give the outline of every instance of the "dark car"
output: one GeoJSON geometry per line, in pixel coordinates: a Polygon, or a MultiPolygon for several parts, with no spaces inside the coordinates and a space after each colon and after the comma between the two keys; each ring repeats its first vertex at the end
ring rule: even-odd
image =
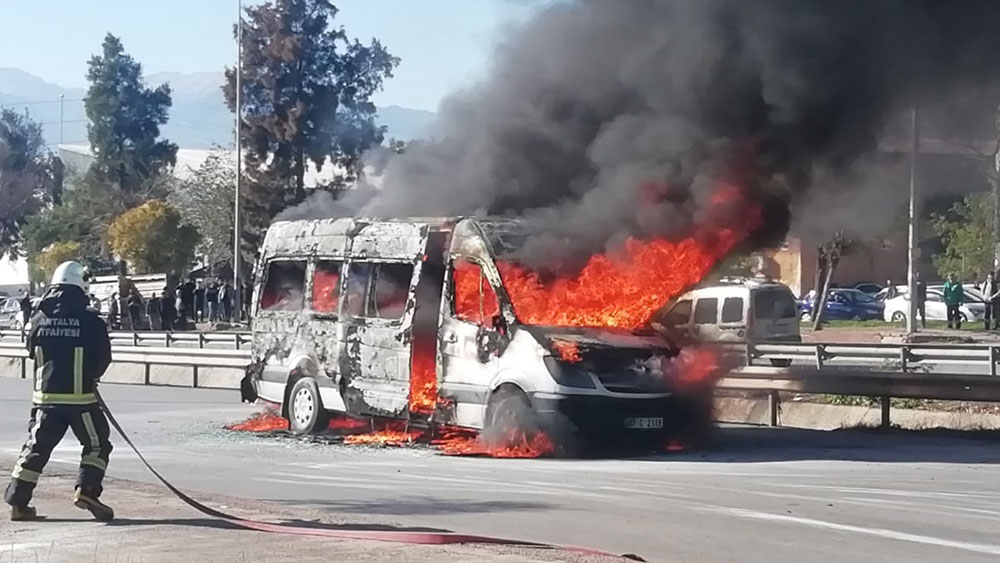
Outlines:
{"type": "Polygon", "coordinates": [[[854,288],[867,294],[874,296],[883,290],[884,286],[876,283],[866,282],[855,284],[854,288]]]}
{"type": "MultiPolygon", "coordinates": [[[[856,289],[835,289],[829,291],[823,316],[825,320],[882,320],[884,305],[868,294],[856,289]]],[[[806,321],[812,320],[812,304],[808,299],[804,299],[799,302],[799,310],[802,319],[806,321]]]]}

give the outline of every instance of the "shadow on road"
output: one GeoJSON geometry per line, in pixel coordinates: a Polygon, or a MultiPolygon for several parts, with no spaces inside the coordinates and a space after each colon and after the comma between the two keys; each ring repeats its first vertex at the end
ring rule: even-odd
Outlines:
{"type": "MultiPolygon", "coordinates": [[[[335,513],[394,515],[422,515],[472,513],[487,513],[525,511],[543,511],[555,508],[551,503],[511,501],[476,501],[468,502],[430,498],[414,498],[412,499],[394,499],[363,501],[313,501],[309,503],[335,513]]],[[[300,501],[279,501],[290,505],[300,504],[300,501]]]]}
{"type": "Polygon", "coordinates": [[[990,431],[967,432],[943,430],[910,431],[902,430],[849,429],[832,431],[744,426],[723,426],[715,431],[715,435],[706,446],[696,449],[632,458],[637,461],[678,462],[746,463],[787,461],[832,460],[889,463],[925,463],[996,464],[1000,462],[1000,432],[990,431]]]}

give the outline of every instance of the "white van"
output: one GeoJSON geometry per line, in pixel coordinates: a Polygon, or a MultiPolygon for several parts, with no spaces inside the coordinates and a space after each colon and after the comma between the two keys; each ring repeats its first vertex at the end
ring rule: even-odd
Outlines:
{"type": "Polygon", "coordinates": [[[663,440],[664,435],[708,423],[711,412],[711,382],[689,386],[663,369],[679,350],[653,331],[641,333],[617,329],[528,325],[520,320],[497,264],[528,239],[519,221],[465,218],[374,220],[352,219],[278,222],[268,229],[258,262],[252,314],[253,355],[242,389],[245,400],[262,399],[279,404],[293,432],[304,433],[324,430],[330,412],[408,420],[420,424],[461,426],[516,440],[510,429],[545,430],[559,439],[603,436],[619,443],[633,438],[663,440]]]}
{"type": "MultiPolygon", "coordinates": [[[[665,335],[677,335],[699,341],[716,342],[801,342],[800,323],[795,296],[788,287],[777,282],[748,279],[724,279],[720,284],[698,288],[687,293],[654,315],[652,326],[665,335]]],[[[773,364],[783,366],[788,364],[788,360],[772,360],[773,364]]]]}

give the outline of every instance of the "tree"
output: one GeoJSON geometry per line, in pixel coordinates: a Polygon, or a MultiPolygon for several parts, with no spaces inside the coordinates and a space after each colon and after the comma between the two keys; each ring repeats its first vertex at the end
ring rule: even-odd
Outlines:
{"type": "Polygon", "coordinates": [[[0,112],[0,256],[19,253],[22,240],[22,230],[29,217],[43,208],[47,203],[60,200],[62,188],[62,164],[47,151],[39,124],[31,120],[27,114],[20,114],[3,108],[0,112]]]}
{"type": "MultiPolygon", "coordinates": [[[[244,206],[247,231],[252,247],[277,213],[306,199],[305,174],[309,161],[321,170],[327,163],[339,171],[335,184],[347,183],[356,176],[360,157],[368,148],[381,144],[385,129],[375,124],[376,109],[370,98],[381,89],[384,79],[390,77],[398,61],[374,38],[368,46],[348,37],[344,28],[332,25],[339,10],[327,0],[273,0],[247,9],[242,38],[242,111],[239,133],[246,149],[248,177],[244,206]]],[[[236,70],[227,68],[224,91],[230,110],[236,111],[236,70]]]]}
{"type": "Polygon", "coordinates": [[[47,283],[51,278],[55,270],[61,263],[72,260],[80,260],[82,255],[82,251],[80,243],[73,241],[66,242],[57,242],[52,244],[40,253],[36,259],[35,266],[38,270],[38,277],[43,281],[47,283]]]}
{"type": "Polygon", "coordinates": [[[836,232],[830,240],[818,247],[816,281],[815,287],[819,288],[812,307],[813,315],[813,331],[822,330],[826,305],[832,277],[835,270],[841,258],[857,250],[859,243],[849,238],[844,232],[836,232]]]}
{"type": "Polygon", "coordinates": [[[932,258],[933,263],[939,274],[943,277],[952,272],[960,279],[985,279],[985,274],[993,268],[994,248],[994,208],[993,197],[990,192],[980,192],[965,196],[962,200],[954,203],[947,212],[932,214],[930,225],[935,234],[941,239],[943,251],[932,258]]]}
{"type": "Polygon", "coordinates": [[[87,76],[90,85],[85,100],[86,113],[89,120],[88,135],[96,160],[90,171],[98,180],[110,183],[129,193],[139,192],[145,183],[175,165],[177,146],[165,140],[159,140],[160,126],[167,122],[171,99],[169,86],[165,84],[153,89],[147,88],[143,82],[141,65],[125,52],[120,39],[109,33],[103,43],[103,55],[90,58],[87,76]]]}
{"type": "Polygon", "coordinates": [[[137,273],[155,273],[184,274],[193,261],[194,250],[199,241],[198,231],[190,226],[181,224],[181,219],[177,211],[161,200],[152,200],[144,204],[127,211],[113,220],[108,228],[108,240],[113,251],[122,258],[128,261],[137,273]]]}
{"type": "Polygon", "coordinates": [[[192,177],[182,182],[168,195],[167,202],[177,210],[185,224],[195,227],[201,235],[199,253],[205,255],[209,265],[232,261],[232,242],[236,169],[235,153],[216,147],[198,169],[192,177]]]}

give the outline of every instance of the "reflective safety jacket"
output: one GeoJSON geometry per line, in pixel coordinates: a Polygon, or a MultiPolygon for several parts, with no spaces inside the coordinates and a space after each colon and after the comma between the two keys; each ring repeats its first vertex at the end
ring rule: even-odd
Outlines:
{"type": "Polygon", "coordinates": [[[89,300],[82,290],[74,286],[54,286],[40,303],[36,314],[31,320],[31,329],[27,341],[28,352],[35,365],[33,403],[40,406],[57,405],[87,405],[96,403],[96,383],[105,372],[111,361],[111,346],[106,324],[97,314],[88,310],[89,300]]]}

